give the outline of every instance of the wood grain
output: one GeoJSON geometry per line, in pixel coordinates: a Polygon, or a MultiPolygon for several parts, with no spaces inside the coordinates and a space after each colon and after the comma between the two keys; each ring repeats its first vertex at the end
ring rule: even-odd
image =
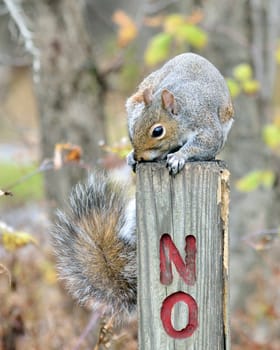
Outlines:
{"type": "MultiPolygon", "coordinates": [[[[147,163],[139,164],[137,168],[137,191],[136,195],[137,205],[138,255],[138,304],[139,326],[139,350],[209,350],[230,349],[230,342],[228,308],[228,214],[229,192],[228,181],[229,173],[224,164],[218,161],[211,162],[197,162],[187,163],[184,169],[175,177],[170,176],[163,163],[147,163]],[[164,285],[160,283],[159,245],[160,239],[165,232],[169,234],[183,258],[185,257],[185,237],[192,234],[196,239],[197,248],[196,261],[196,283],[190,287],[182,279],[173,265],[173,282],[169,285],[164,285]],[[198,304],[198,327],[190,337],[183,339],[174,339],[167,334],[163,327],[160,315],[162,304],[166,297],[178,291],[182,291],[192,296],[198,304]]],[[[188,306],[180,302],[172,310],[173,327],[177,330],[183,329],[188,322],[188,306]]]]}

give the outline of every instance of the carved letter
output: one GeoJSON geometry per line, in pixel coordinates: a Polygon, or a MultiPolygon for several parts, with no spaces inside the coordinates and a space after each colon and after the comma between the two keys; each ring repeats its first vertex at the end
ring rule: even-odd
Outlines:
{"type": "Polygon", "coordinates": [[[170,337],[178,339],[186,338],[191,336],[198,327],[198,307],[196,302],[194,298],[188,294],[181,292],[177,292],[172,294],[166,298],[163,302],[161,310],[161,318],[163,326],[166,332],[170,337]],[[181,329],[182,330],[177,330],[173,327],[171,318],[172,310],[174,305],[179,302],[183,302],[188,305],[189,314],[188,317],[188,323],[185,328],[181,329]]]}
{"type": "Polygon", "coordinates": [[[160,280],[162,284],[167,285],[171,284],[173,280],[171,261],[173,262],[179,274],[186,284],[190,285],[194,285],[196,278],[196,238],[191,235],[186,236],[186,240],[185,251],[186,252],[185,263],[182,258],[177,248],[171,238],[169,234],[163,234],[160,240],[160,280]]]}

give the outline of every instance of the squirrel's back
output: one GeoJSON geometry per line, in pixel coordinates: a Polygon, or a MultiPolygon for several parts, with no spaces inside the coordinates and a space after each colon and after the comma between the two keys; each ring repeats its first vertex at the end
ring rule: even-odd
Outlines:
{"type": "Polygon", "coordinates": [[[179,84],[180,80],[185,81],[189,81],[202,80],[216,82],[217,80],[217,75],[220,76],[220,73],[215,66],[202,56],[192,53],[184,53],[174,57],[165,63],[162,67],[155,71],[145,78],[143,82],[139,85],[139,89],[144,89],[152,85],[155,89],[162,87],[166,87],[166,83],[170,85],[170,82],[179,84]]]}
{"type": "Polygon", "coordinates": [[[57,256],[59,275],[64,281],[70,293],[82,304],[86,304],[93,308],[102,307],[106,314],[115,316],[118,321],[124,319],[135,310],[137,285],[136,276],[136,249],[135,204],[127,198],[127,187],[112,180],[104,173],[98,172],[90,176],[86,184],[79,184],[74,187],[70,195],[70,207],[67,213],[59,211],[57,215],[58,220],[52,231],[52,242],[57,256]]]}
{"type": "MultiPolygon", "coordinates": [[[[212,105],[214,110],[219,106],[225,106],[229,105],[231,100],[228,88],[223,77],[217,68],[210,62],[202,56],[192,53],[183,53],[166,62],[163,66],[146,77],[139,86],[137,92],[128,99],[127,103],[128,117],[132,116],[130,111],[134,109],[136,105],[143,102],[143,91],[149,88],[154,96],[160,95],[163,89],[167,89],[175,95],[178,101],[182,101],[182,104],[189,104],[194,103],[203,106],[203,100],[210,109],[212,105]]],[[[233,116],[229,115],[229,119],[233,116]]]]}

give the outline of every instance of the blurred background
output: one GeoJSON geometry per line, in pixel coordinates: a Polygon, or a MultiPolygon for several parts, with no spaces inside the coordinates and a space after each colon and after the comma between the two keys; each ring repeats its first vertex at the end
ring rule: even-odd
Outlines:
{"type": "Polygon", "coordinates": [[[56,208],[64,206],[71,186],[78,181],[84,179],[90,169],[103,166],[120,177],[130,179],[132,175],[125,163],[125,157],[131,147],[127,139],[125,101],[144,77],[174,55],[189,51],[199,53],[214,63],[226,78],[233,99],[236,119],[224,151],[219,157],[227,162],[231,175],[230,239],[231,265],[231,329],[233,350],[259,349],[268,350],[280,349],[280,180],[280,0],[145,0],[141,2],[134,0],[0,0],[0,266],[0,350],[35,349],[137,349],[137,326],[135,321],[122,329],[113,329],[104,343],[95,348],[97,331],[92,325],[90,312],[77,306],[66,293],[56,276],[55,263],[49,241],[49,232],[56,208]]]}

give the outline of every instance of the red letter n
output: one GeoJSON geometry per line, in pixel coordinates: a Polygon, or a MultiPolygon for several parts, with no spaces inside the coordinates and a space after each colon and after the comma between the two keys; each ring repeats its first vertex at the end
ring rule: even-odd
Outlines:
{"type": "Polygon", "coordinates": [[[196,238],[192,235],[186,236],[185,241],[186,241],[185,250],[186,253],[185,262],[182,258],[177,248],[171,238],[169,234],[163,234],[160,240],[160,280],[162,284],[167,285],[171,284],[173,280],[172,267],[171,262],[173,262],[175,266],[177,271],[186,284],[191,285],[195,284],[196,278],[196,238]]]}

